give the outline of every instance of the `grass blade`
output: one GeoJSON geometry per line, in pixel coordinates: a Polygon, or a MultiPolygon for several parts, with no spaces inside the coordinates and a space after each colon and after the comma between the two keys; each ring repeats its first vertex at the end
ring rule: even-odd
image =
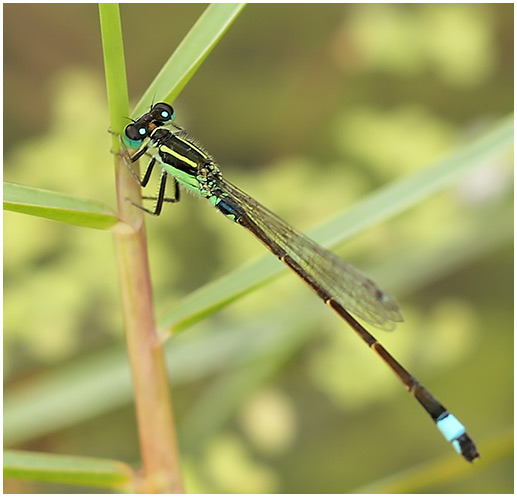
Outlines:
{"type": "Polygon", "coordinates": [[[49,219],[73,225],[99,229],[107,229],[112,227],[119,221],[109,207],[99,202],[82,199],[68,195],[47,190],[9,183],[4,183],[3,193],[4,197],[4,209],[49,219]]]}
{"type": "Polygon", "coordinates": [[[121,462],[113,460],[71,456],[65,456],[24,451],[9,450],[4,452],[4,477],[31,480],[68,484],[117,489],[127,489],[132,479],[132,471],[129,466],[121,462]]]}
{"type": "Polygon", "coordinates": [[[227,30],[244,7],[245,4],[212,4],[204,12],[163,67],[142,97],[132,113],[133,117],[141,115],[148,111],[150,103],[154,101],[166,100],[168,102],[173,102],[227,30]]]}

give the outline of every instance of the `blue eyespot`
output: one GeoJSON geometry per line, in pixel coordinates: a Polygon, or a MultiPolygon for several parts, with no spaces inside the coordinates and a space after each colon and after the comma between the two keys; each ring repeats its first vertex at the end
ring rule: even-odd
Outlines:
{"type": "Polygon", "coordinates": [[[165,125],[169,124],[173,121],[175,113],[173,107],[168,104],[164,102],[161,102],[154,105],[149,113],[141,118],[142,119],[147,116],[152,120],[156,119],[165,125]]]}

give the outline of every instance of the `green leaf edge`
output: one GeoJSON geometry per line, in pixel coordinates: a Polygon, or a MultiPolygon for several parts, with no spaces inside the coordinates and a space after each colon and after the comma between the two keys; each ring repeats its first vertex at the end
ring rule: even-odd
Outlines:
{"type": "Polygon", "coordinates": [[[5,210],[27,214],[73,225],[98,229],[109,229],[118,223],[118,219],[108,206],[99,202],[80,198],[48,190],[5,182],[3,186],[4,206],[5,210]]]}
{"type": "Polygon", "coordinates": [[[139,116],[148,111],[151,102],[164,101],[171,103],[176,99],[188,82],[194,75],[199,67],[217,44],[220,39],[231,25],[242,10],[246,4],[211,4],[206,9],[164,65],[133,110],[132,117],[139,116]],[[203,47],[200,52],[199,47],[203,47]]]}
{"type": "Polygon", "coordinates": [[[124,463],[115,460],[74,456],[68,456],[17,450],[7,450],[3,452],[4,478],[12,478],[88,486],[118,489],[128,488],[133,480],[133,471],[131,467],[124,463]]]}

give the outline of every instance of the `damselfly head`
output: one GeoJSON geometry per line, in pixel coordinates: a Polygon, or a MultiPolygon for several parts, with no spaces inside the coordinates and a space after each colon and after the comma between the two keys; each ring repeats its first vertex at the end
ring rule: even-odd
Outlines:
{"type": "Polygon", "coordinates": [[[163,101],[152,106],[149,112],[143,115],[139,118],[135,120],[125,128],[124,137],[126,144],[132,148],[139,148],[143,142],[157,127],[165,125],[171,124],[175,117],[175,113],[173,107],[163,101]]]}

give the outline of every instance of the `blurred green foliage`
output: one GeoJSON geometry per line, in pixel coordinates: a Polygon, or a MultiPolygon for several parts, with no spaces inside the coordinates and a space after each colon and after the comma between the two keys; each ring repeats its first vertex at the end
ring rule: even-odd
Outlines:
{"type": "MultiPolygon", "coordinates": [[[[513,110],[513,4],[258,5],[248,5],[175,103],[179,121],[217,158],[227,177],[296,226],[305,230],[384,184],[420,168],[455,149],[513,110]]],[[[438,457],[457,458],[386,368],[293,277],[289,276],[227,308],[170,341],[186,358],[193,347],[198,357],[173,374],[175,407],[184,439],[181,446],[188,492],[345,493],[438,457]],[[251,364],[244,359],[263,337],[286,345],[280,355],[273,346],[251,364]],[[214,425],[195,440],[186,433],[204,432],[200,424],[188,425],[191,418],[214,425]]],[[[463,421],[481,449],[509,429],[513,419],[513,301],[512,297],[513,159],[490,163],[466,181],[354,239],[339,253],[400,297],[407,324],[378,338],[463,421]]],[[[30,405],[30,388],[51,384],[55,403],[70,399],[58,389],[68,378],[70,388],[100,370],[113,371],[112,395],[97,384],[90,393],[92,410],[74,418],[68,411],[36,436],[17,434],[18,447],[138,461],[138,450],[124,358],[115,261],[109,233],[73,227],[9,212],[4,217],[4,367],[7,416],[10,400],[22,398],[30,405]]],[[[4,7],[4,145],[4,179],[115,204],[97,15],[95,5],[9,4],[4,7]]],[[[193,197],[184,195],[181,203],[148,222],[151,267],[158,314],[164,312],[180,297],[264,252],[260,244],[193,197]]],[[[129,82],[135,102],[203,9],[202,5],[125,4],[122,8],[129,82]]],[[[505,493],[513,488],[512,448],[502,443],[496,456],[476,463],[462,478],[407,490],[416,492],[505,493]]],[[[75,488],[15,483],[11,492],[76,492],[75,488]]]]}

